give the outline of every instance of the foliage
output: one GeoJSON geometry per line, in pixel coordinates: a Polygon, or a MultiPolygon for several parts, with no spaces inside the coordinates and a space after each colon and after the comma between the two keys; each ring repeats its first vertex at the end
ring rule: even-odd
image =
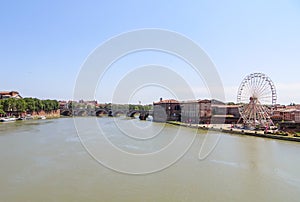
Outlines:
{"type": "Polygon", "coordinates": [[[2,109],[0,109],[0,114],[6,115],[4,114],[6,114],[4,110],[2,109]]]}
{"type": "Polygon", "coordinates": [[[3,111],[3,107],[2,100],[0,100],[0,114],[6,114],[4,110],[3,111]]]}
{"type": "Polygon", "coordinates": [[[52,100],[46,99],[48,100],[42,100],[43,110],[47,112],[53,111],[59,109],[59,104],[56,100],[52,100]]]}
{"type": "Polygon", "coordinates": [[[68,109],[72,110],[74,107],[75,102],[72,101],[68,103],[68,109]]]}
{"type": "Polygon", "coordinates": [[[4,99],[0,100],[0,114],[2,111],[7,112],[13,112],[11,111],[18,112],[26,112],[26,111],[31,113],[34,112],[38,112],[43,110],[47,112],[49,112],[54,111],[59,109],[59,102],[55,100],[48,100],[50,99],[44,100],[40,100],[36,98],[23,98],[19,99],[11,98],[7,98],[9,99],[4,99]]]}
{"type": "Polygon", "coordinates": [[[24,99],[15,99],[16,104],[15,105],[16,109],[15,107],[16,111],[22,112],[25,112],[27,108],[27,105],[24,99]]]}

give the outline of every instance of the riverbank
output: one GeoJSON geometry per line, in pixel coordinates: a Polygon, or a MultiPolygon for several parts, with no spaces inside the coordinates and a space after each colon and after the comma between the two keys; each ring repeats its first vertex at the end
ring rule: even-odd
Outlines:
{"type": "Polygon", "coordinates": [[[292,134],[286,133],[276,134],[276,132],[272,130],[269,130],[267,134],[265,131],[259,130],[259,131],[234,128],[230,127],[233,125],[229,124],[191,124],[179,122],[171,121],[166,122],[169,124],[186,127],[194,128],[202,130],[218,131],[220,132],[234,134],[245,135],[258,137],[267,138],[277,139],[281,140],[290,141],[300,142],[300,137],[294,136],[292,134]]]}
{"type": "Polygon", "coordinates": [[[28,118],[29,117],[25,117],[25,121],[27,119],[31,120],[29,119],[35,119],[33,120],[40,119],[52,119],[61,118],[60,115],[54,114],[49,114],[47,115],[37,115],[31,116],[28,118]]]}
{"type": "Polygon", "coordinates": [[[20,117],[0,117],[0,123],[7,122],[24,121],[30,120],[34,120],[51,119],[56,119],[61,118],[59,114],[47,114],[45,115],[35,115],[20,117]]]}

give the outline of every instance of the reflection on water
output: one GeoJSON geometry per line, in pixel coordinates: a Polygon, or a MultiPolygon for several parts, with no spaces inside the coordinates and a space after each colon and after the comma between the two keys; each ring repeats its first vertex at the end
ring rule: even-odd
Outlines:
{"type": "MultiPolygon", "coordinates": [[[[85,151],[77,135],[73,119],[64,119],[23,121],[12,123],[0,123],[0,201],[298,201],[300,197],[300,156],[300,143],[289,142],[237,135],[222,134],[219,144],[205,160],[198,160],[198,153],[206,135],[200,131],[197,135],[195,141],[190,149],[183,158],[169,168],[153,174],[137,176],[118,173],[107,168],[98,163],[85,151]]],[[[154,151],[164,147],[173,139],[178,127],[162,124],[122,118],[118,119],[116,125],[111,118],[97,118],[99,125],[106,135],[115,145],[124,150],[137,153],[145,153],[154,151]],[[154,133],[158,133],[155,137],[145,140],[140,140],[136,138],[150,137],[154,133]],[[135,125],[139,126],[140,131],[136,131],[135,125]],[[131,134],[135,138],[129,137],[127,133],[131,134]]],[[[193,134],[196,130],[188,128],[183,128],[184,134],[188,136],[193,134]]],[[[98,141],[96,137],[89,141],[98,141]]],[[[86,129],[92,133],[94,129],[86,129]]],[[[77,118],[83,121],[87,118],[77,118]]],[[[103,155],[110,155],[108,152],[103,155]]]]}

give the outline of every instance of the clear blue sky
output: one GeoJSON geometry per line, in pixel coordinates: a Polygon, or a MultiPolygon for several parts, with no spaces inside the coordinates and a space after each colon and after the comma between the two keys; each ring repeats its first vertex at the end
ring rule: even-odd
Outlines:
{"type": "MultiPolygon", "coordinates": [[[[270,76],[277,88],[278,102],[285,104],[292,102],[300,103],[300,4],[298,0],[240,1],[163,1],[159,0],[149,1],[55,1],[18,1],[0,1],[0,65],[1,75],[0,90],[16,90],[26,97],[31,96],[40,98],[71,99],[76,78],[85,59],[94,49],[106,40],[121,33],[136,29],[147,28],[160,28],[175,31],[188,37],[202,47],[214,62],[223,82],[226,95],[226,101],[235,101],[238,87],[243,78],[248,74],[255,72],[262,72],[270,76]]],[[[167,93],[157,94],[153,93],[141,101],[145,103],[157,100],[159,96],[168,97],[167,93]]],[[[104,102],[110,100],[110,93],[98,92],[97,99],[104,102]]],[[[152,53],[147,53],[144,63],[150,63],[149,57],[152,53]]],[[[201,85],[191,82],[195,89],[201,89],[201,85]]],[[[116,69],[110,76],[119,75],[120,71],[116,69]]],[[[108,82],[106,86],[111,86],[108,82]]]]}

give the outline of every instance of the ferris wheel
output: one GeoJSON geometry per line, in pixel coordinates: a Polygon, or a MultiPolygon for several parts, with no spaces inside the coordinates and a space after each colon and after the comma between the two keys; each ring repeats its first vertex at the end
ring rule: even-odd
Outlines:
{"type": "Polygon", "coordinates": [[[254,73],[245,77],[241,84],[239,88],[237,97],[237,101],[240,105],[239,109],[241,116],[239,122],[243,121],[244,124],[250,127],[267,127],[273,125],[273,123],[270,117],[272,112],[272,106],[276,105],[277,96],[275,87],[271,79],[267,75],[260,73],[254,73]]]}

